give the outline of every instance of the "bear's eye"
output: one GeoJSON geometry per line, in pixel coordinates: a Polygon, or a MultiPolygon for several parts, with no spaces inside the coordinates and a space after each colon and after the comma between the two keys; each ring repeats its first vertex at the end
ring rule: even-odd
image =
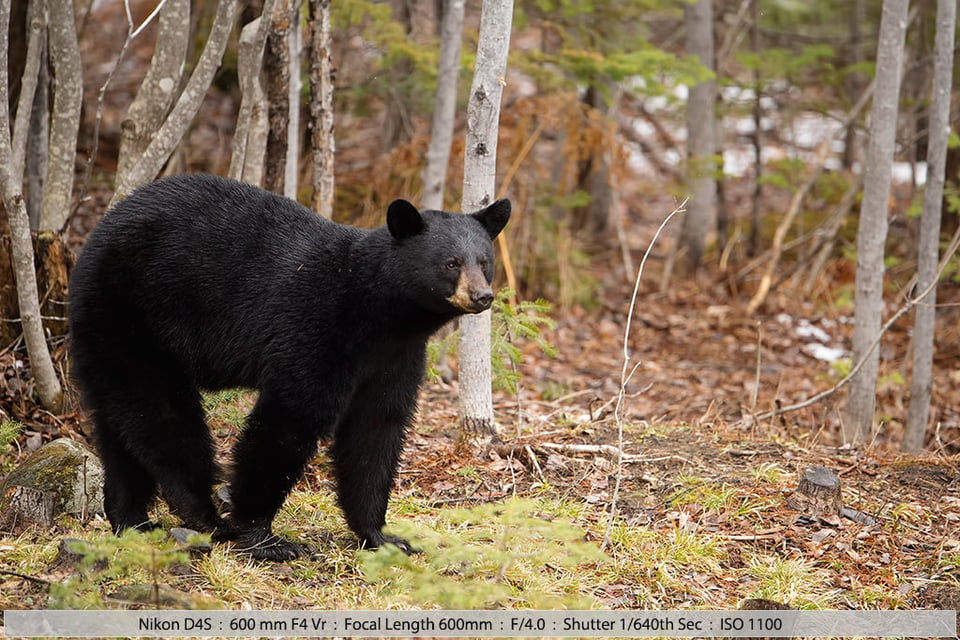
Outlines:
{"type": "Polygon", "coordinates": [[[480,265],[481,270],[486,270],[488,266],[488,261],[485,257],[481,257],[478,261],[479,267],[480,265]]]}
{"type": "Polygon", "coordinates": [[[453,258],[447,260],[444,264],[444,268],[451,271],[458,270],[461,265],[461,260],[453,258]]]}

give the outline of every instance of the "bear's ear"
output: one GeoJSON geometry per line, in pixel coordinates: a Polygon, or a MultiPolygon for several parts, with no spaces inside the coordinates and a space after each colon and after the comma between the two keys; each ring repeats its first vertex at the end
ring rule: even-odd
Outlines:
{"type": "Polygon", "coordinates": [[[390,232],[393,237],[399,240],[415,235],[423,231],[425,227],[425,223],[422,216],[416,207],[406,200],[396,199],[389,205],[387,213],[387,225],[390,232]]]}
{"type": "Polygon", "coordinates": [[[482,224],[488,233],[491,240],[497,236],[507,223],[510,217],[512,207],[509,199],[499,199],[487,207],[470,215],[482,224]]]}

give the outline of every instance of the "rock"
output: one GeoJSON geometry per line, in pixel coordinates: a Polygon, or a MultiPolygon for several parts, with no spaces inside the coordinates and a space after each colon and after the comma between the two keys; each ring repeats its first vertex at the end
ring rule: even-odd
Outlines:
{"type": "Polygon", "coordinates": [[[81,517],[103,513],[103,468],[98,458],[89,448],[78,442],[63,437],[45,445],[33,453],[8,475],[0,485],[0,521],[4,520],[4,513],[8,507],[3,497],[13,493],[12,487],[24,487],[53,495],[54,517],[63,513],[81,517]]]}

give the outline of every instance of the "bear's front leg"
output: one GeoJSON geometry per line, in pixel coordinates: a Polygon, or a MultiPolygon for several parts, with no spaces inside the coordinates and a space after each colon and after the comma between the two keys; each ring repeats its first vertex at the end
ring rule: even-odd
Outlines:
{"type": "Polygon", "coordinates": [[[234,541],[238,549],[258,559],[274,561],[284,561],[310,554],[310,547],[280,538],[272,532],[272,521],[293,487],[316,452],[317,440],[314,426],[302,418],[284,409],[283,405],[273,400],[268,393],[262,393],[234,450],[230,491],[232,507],[228,523],[229,528],[222,537],[234,541]]]}
{"type": "Polygon", "coordinates": [[[405,438],[405,433],[415,401],[417,389],[414,384],[405,390],[398,388],[398,378],[392,378],[389,382],[365,385],[371,393],[358,392],[345,419],[340,424],[330,451],[337,483],[338,500],[347,522],[365,548],[376,548],[387,543],[393,544],[409,555],[419,551],[405,539],[383,533],[389,496],[394,483],[405,438]],[[390,396],[395,404],[387,403],[390,396]],[[390,394],[384,393],[384,389],[390,389],[390,394]]]}

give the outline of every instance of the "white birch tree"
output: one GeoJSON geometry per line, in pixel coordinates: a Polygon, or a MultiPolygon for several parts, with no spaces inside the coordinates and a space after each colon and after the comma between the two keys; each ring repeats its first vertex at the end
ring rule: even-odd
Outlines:
{"type": "Polygon", "coordinates": [[[333,102],[333,69],[331,53],[332,44],[330,14],[330,0],[309,0],[311,38],[310,61],[310,86],[311,141],[313,184],[312,206],[314,211],[326,218],[332,218],[334,196],[334,182],[335,136],[333,102]]]}
{"type": "Polygon", "coordinates": [[[857,235],[857,261],[853,345],[853,362],[865,362],[857,375],[852,378],[847,402],[843,414],[843,440],[848,443],[868,441],[871,433],[876,401],[876,384],[879,366],[879,349],[872,348],[880,332],[883,310],[884,247],[888,228],[888,204],[898,111],[902,61],[908,13],[909,0],[884,0],[878,41],[874,97],[868,125],[869,141],[867,151],[863,195],[857,235]]]}
{"type": "MultiPolygon", "coordinates": [[[[467,110],[462,211],[475,211],[492,203],[495,198],[496,164],[501,97],[505,81],[507,60],[512,24],[513,0],[483,0],[476,63],[467,110]]],[[[493,415],[491,377],[491,318],[488,310],[479,314],[462,316],[460,323],[459,364],[460,398],[460,437],[462,441],[483,449],[497,436],[493,415]]]]}
{"type": "Polygon", "coordinates": [[[43,199],[40,215],[39,229],[59,231],[64,225],[70,213],[75,171],[76,148],[80,119],[83,93],[81,60],[74,19],[73,4],[71,0],[47,0],[48,26],[48,47],[51,65],[54,71],[53,109],[49,131],[48,163],[47,172],[43,187],[43,199]]]}
{"type": "Polygon", "coordinates": [[[154,51],[147,71],[121,125],[121,134],[118,159],[118,174],[125,174],[136,164],[169,113],[178,95],[189,45],[191,5],[190,0],[166,0],[158,15],[158,29],[154,51]]]}
{"type": "MultiPolygon", "coordinates": [[[[709,79],[690,88],[686,110],[687,144],[687,185],[690,195],[690,199],[681,229],[680,247],[686,251],[685,260],[690,266],[689,272],[695,272],[702,256],[708,231],[715,225],[716,171],[714,159],[716,152],[714,137],[715,80],[709,79]]],[[[693,3],[685,4],[686,52],[697,57],[701,64],[712,70],[714,66],[713,9],[711,0],[698,0],[693,3]]]]}
{"type": "Polygon", "coordinates": [[[443,209],[445,184],[453,133],[456,110],[457,90],[460,67],[465,0],[444,0],[441,24],[441,43],[437,85],[431,129],[431,137],[426,156],[426,165],[423,173],[422,204],[423,209],[443,209]]]}
{"type": "Polygon", "coordinates": [[[56,412],[62,408],[62,389],[49,353],[42,324],[29,220],[22,192],[22,164],[13,171],[9,114],[8,83],[8,40],[10,13],[10,2],[0,2],[0,189],[10,228],[12,257],[14,268],[21,324],[35,382],[42,406],[49,411],[56,412]]]}
{"type": "Polygon", "coordinates": [[[205,47],[190,77],[172,109],[137,162],[126,171],[117,175],[115,191],[110,206],[157,176],[183,136],[196,113],[220,65],[234,21],[238,4],[235,0],[220,0],[205,47]]]}
{"type": "MultiPolygon", "coordinates": [[[[956,0],[938,0],[931,102],[929,109],[929,127],[927,157],[927,178],[924,190],[918,247],[917,291],[922,291],[932,284],[937,276],[939,257],[939,244],[947,146],[950,129],[949,119],[953,64],[954,33],[956,26],[956,0]]],[[[936,285],[917,305],[913,335],[913,354],[910,399],[902,450],[916,452],[922,448],[927,427],[931,399],[935,320],[936,285]]]]}

